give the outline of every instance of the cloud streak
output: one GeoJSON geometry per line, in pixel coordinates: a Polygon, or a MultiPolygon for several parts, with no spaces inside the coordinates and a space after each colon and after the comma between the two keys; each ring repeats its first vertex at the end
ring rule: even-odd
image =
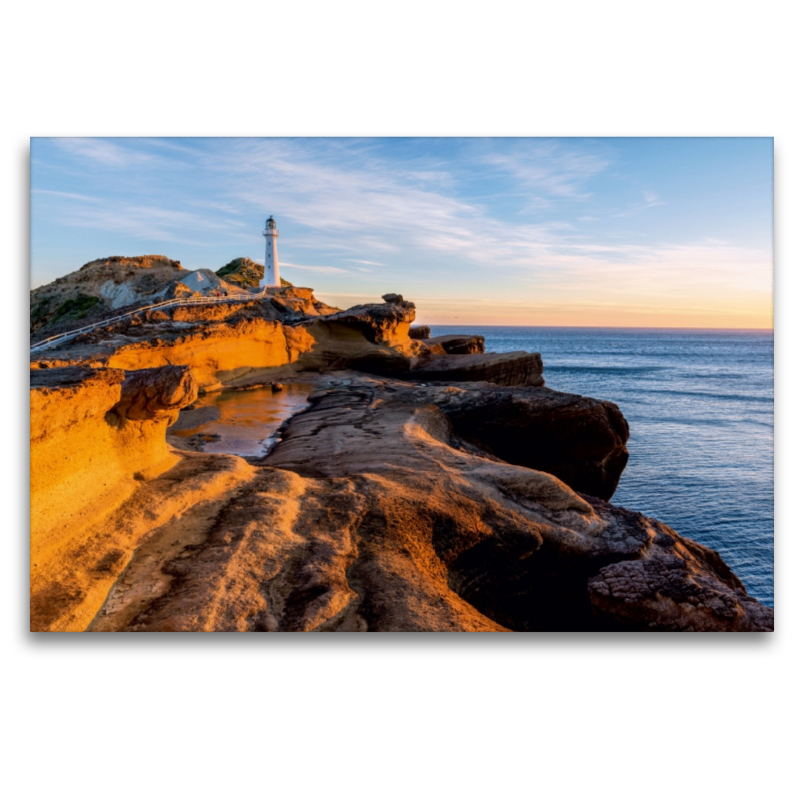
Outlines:
{"type": "Polygon", "coordinates": [[[388,283],[410,296],[516,298],[520,293],[550,299],[592,293],[598,304],[659,294],[665,299],[706,295],[715,285],[724,296],[743,291],[766,296],[771,290],[770,248],[696,231],[678,236],[659,233],[659,215],[677,208],[673,188],[665,192],[656,175],[634,175],[620,161],[619,145],[583,140],[376,140],[338,139],[126,140],[54,139],[49,158],[37,152],[34,188],[34,230],[83,231],[85,237],[105,235],[151,252],[174,243],[187,247],[202,267],[226,262],[236,255],[264,255],[260,229],[266,214],[274,213],[282,230],[281,261],[287,268],[317,274],[320,291],[356,296],[359,284],[388,283]]]}
{"type": "Polygon", "coordinates": [[[327,266],[301,265],[288,262],[280,262],[279,258],[279,262],[282,267],[287,267],[303,271],[315,272],[321,274],[337,275],[340,274],[347,274],[348,270],[335,267],[327,266]]]}

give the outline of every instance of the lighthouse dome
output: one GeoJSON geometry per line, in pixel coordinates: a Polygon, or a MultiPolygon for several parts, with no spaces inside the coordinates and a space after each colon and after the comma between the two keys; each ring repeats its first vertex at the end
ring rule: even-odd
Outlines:
{"type": "Polygon", "coordinates": [[[273,229],[277,226],[274,219],[272,215],[267,219],[266,223],[267,227],[273,229]]]}

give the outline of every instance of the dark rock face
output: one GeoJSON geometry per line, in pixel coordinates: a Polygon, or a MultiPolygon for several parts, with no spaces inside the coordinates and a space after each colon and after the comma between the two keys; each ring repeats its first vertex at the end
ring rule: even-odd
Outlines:
{"type": "Polygon", "coordinates": [[[409,338],[417,340],[426,339],[430,338],[430,326],[415,326],[410,328],[409,333],[409,338]]]}
{"type": "MultiPolygon", "coordinates": [[[[371,447],[351,430],[346,436],[340,425],[339,401],[345,396],[350,400],[346,426],[364,424],[353,409],[377,395],[385,415],[409,417],[418,409],[435,409],[444,437],[471,452],[552,474],[576,491],[608,500],[612,495],[627,461],[628,425],[617,406],[609,402],[532,387],[507,388],[479,383],[462,384],[458,387],[414,386],[397,382],[386,382],[386,388],[378,395],[367,386],[354,385],[351,389],[332,391],[311,410],[295,418],[297,429],[313,423],[315,444],[329,438],[342,437],[332,448],[339,455],[364,469],[380,469],[371,459],[383,459],[383,451],[371,447]]],[[[313,477],[331,474],[326,465],[322,471],[313,452],[303,450],[286,461],[295,446],[289,435],[277,450],[282,456],[281,464],[313,477]]]]}
{"type": "Polygon", "coordinates": [[[466,396],[460,395],[444,408],[456,434],[502,460],[553,474],[577,491],[607,500],[612,496],[628,459],[626,444],[629,434],[628,424],[617,406],[612,403],[546,389],[521,387],[511,389],[488,387],[483,391],[475,391],[466,396]]]}
{"type": "Polygon", "coordinates": [[[513,631],[772,631],[775,614],[749,595],[716,552],[684,538],[660,522],[585,497],[605,527],[593,540],[591,550],[579,553],[566,550],[544,526],[542,545],[534,550],[521,534],[510,539],[488,538],[460,555],[449,568],[450,587],[484,614],[513,631]]]}
{"type": "MultiPolygon", "coordinates": [[[[320,502],[357,509],[348,526],[349,580],[358,597],[350,608],[367,630],[482,628],[476,620],[469,622],[456,597],[500,627],[515,630],[771,630],[773,612],[750,597],[716,552],[683,538],[662,523],[574,492],[553,475],[492,460],[460,445],[458,432],[448,424],[481,402],[490,387],[412,387],[392,381],[376,381],[333,390],[312,397],[313,407],[290,420],[281,442],[263,463],[316,480],[317,489],[330,485],[330,500],[320,502]],[[448,590],[431,606],[430,580],[444,568],[448,590]]],[[[562,413],[551,439],[566,451],[573,445],[576,427],[623,448],[628,428],[609,430],[624,423],[616,408],[595,400],[543,390],[519,389],[498,391],[517,400],[536,426],[536,410],[551,420],[562,413]]],[[[292,619],[308,619],[300,593],[292,619]]],[[[595,464],[586,463],[585,483],[596,479],[595,464]]]]}
{"type": "MultiPolygon", "coordinates": [[[[673,530],[660,523],[650,521],[658,532],[655,538],[660,550],[655,557],[642,561],[623,561],[602,566],[588,581],[590,601],[598,619],[612,620],[623,630],[637,630],[655,627],[653,620],[658,619],[661,630],[688,631],[773,630],[774,612],[748,596],[742,584],[717,552],[688,539],[676,540],[673,530]]],[[[641,515],[631,515],[643,519],[641,515]]]]}
{"type": "Polygon", "coordinates": [[[435,337],[425,337],[424,341],[429,347],[440,345],[446,354],[463,355],[480,354],[485,352],[484,337],[479,335],[446,335],[435,337]]]}
{"type": "Polygon", "coordinates": [[[470,355],[433,355],[428,358],[421,358],[413,364],[412,369],[405,377],[413,380],[443,382],[487,381],[502,386],[544,386],[542,359],[539,353],[528,353],[519,351],[510,353],[482,353],[470,355]]]}

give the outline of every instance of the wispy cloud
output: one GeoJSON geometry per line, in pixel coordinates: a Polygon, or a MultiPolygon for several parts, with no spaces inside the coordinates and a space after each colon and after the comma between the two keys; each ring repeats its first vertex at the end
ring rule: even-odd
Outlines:
{"type": "Polygon", "coordinates": [[[315,273],[336,275],[339,274],[347,274],[348,271],[340,268],[329,266],[302,265],[286,262],[280,262],[281,266],[304,271],[317,272],[315,273]]]}
{"type": "Polygon", "coordinates": [[[241,208],[231,203],[199,201],[196,200],[191,204],[195,207],[206,208],[232,215],[241,215],[242,211],[241,208]]]}
{"type": "MultiPolygon", "coordinates": [[[[409,172],[396,164],[381,161],[368,146],[338,143],[332,148],[288,140],[243,140],[224,152],[201,155],[205,168],[228,176],[230,191],[225,203],[243,202],[267,210],[280,210],[280,217],[307,231],[315,251],[338,252],[340,261],[383,268],[388,260],[446,257],[478,271],[490,266],[497,279],[522,281],[521,286],[545,288],[563,284],[566,279],[583,282],[609,292],[614,280],[624,279],[628,286],[650,287],[659,281],[678,286],[682,280],[691,285],[720,268],[743,273],[769,268],[762,255],[722,244],[688,242],[682,245],[655,243],[647,245],[586,240],[568,217],[533,223],[500,218],[489,207],[451,192],[459,176],[428,186],[423,179],[442,172],[409,172]],[[379,260],[363,256],[380,253],[387,257],[379,260]]],[[[470,154],[477,162],[513,176],[515,184],[533,187],[550,197],[580,206],[588,193],[586,182],[609,168],[609,157],[547,142],[526,155],[522,146],[502,154],[478,151],[470,154]]],[[[332,264],[284,262],[287,267],[332,276],[346,276],[350,271],[332,264]]],[[[633,213],[664,203],[656,191],[644,190],[633,213]]]]}
{"type": "Polygon", "coordinates": [[[141,150],[116,143],[116,141],[107,139],[75,138],[61,138],[53,140],[56,145],[77,159],[93,162],[106,167],[125,168],[153,161],[153,156],[141,150]]]}
{"type": "Polygon", "coordinates": [[[680,207],[673,179],[667,192],[655,173],[632,174],[612,144],[583,140],[403,140],[391,145],[382,140],[329,139],[131,140],[51,139],[62,158],[49,161],[38,151],[36,162],[47,161],[46,181],[33,186],[35,223],[46,219],[51,230],[58,230],[60,248],[65,230],[81,229],[84,240],[99,235],[151,252],[170,242],[234,255],[264,255],[260,229],[265,216],[274,212],[281,231],[280,249],[288,269],[316,273],[320,291],[336,292],[386,282],[407,294],[451,299],[534,296],[544,303],[587,292],[587,301],[615,303],[623,296],[706,297],[712,287],[728,282],[720,291],[769,292],[770,251],[739,239],[703,238],[703,231],[674,236],[675,227],[657,225],[680,207]]]}
{"type": "Polygon", "coordinates": [[[73,200],[77,200],[85,202],[98,203],[103,201],[100,198],[74,193],[53,190],[39,189],[32,189],[32,194],[36,196],[51,196],[57,198],[64,198],[73,200]]]}
{"type": "MultiPolygon", "coordinates": [[[[402,254],[422,251],[451,255],[475,264],[491,262],[519,263],[536,257],[559,243],[570,223],[563,221],[535,224],[513,224],[497,219],[483,206],[443,192],[440,187],[424,187],[393,165],[376,166],[374,159],[359,159],[357,149],[349,154],[354,163],[344,163],[311,153],[292,142],[239,142],[232,152],[221,155],[212,168],[235,176],[236,193],[242,201],[265,208],[279,208],[282,217],[311,230],[316,249],[339,249],[346,260],[379,266],[385,262],[356,256],[366,253],[402,254]]],[[[555,159],[556,166],[527,166],[506,156],[481,155],[484,162],[511,171],[561,197],[577,197],[579,181],[604,168],[605,160],[569,153],[555,159]]],[[[555,147],[547,146],[537,156],[541,162],[558,155],[555,147]]]]}
{"type": "Polygon", "coordinates": [[[108,202],[101,204],[94,198],[68,193],[53,193],[62,202],[58,212],[59,224],[127,235],[140,239],[192,244],[201,244],[223,233],[229,236],[241,235],[241,221],[210,219],[205,215],[154,206],[144,206],[121,202],[108,202]],[[191,237],[191,233],[203,235],[191,237]]]}
{"type": "Polygon", "coordinates": [[[612,217],[621,218],[638,215],[647,209],[657,206],[664,205],[665,203],[656,192],[644,190],[642,194],[643,201],[633,203],[624,209],[611,214],[612,217]]]}
{"type": "MultiPolygon", "coordinates": [[[[546,142],[531,148],[529,145],[519,146],[509,153],[488,153],[483,158],[484,163],[506,172],[522,185],[539,193],[561,198],[585,198],[591,194],[586,187],[587,181],[607,169],[610,163],[607,159],[595,153],[579,150],[563,144],[554,142],[546,142]]],[[[540,204],[549,202],[543,197],[539,197],[540,204]]]]}
{"type": "MultiPolygon", "coordinates": [[[[212,201],[188,197],[186,205],[199,209],[195,212],[115,201],[93,209],[78,205],[67,208],[62,221],[81,227],[120,231],[136,237],[178,242],[200,242],[212,235],[247,236],[247,221],[201,212],[200,208],[232,214],[244,206],[279,211],[281,217],[308,231],[311,250],[338,253],[338,260],[382,268],[388,259],[440,256],[457,259],[476,268],[490,263],[502,269],[542,269],[566,264],[579,254],[571,221],[559,219],[533,223],[527,218],[513,222],[495,216],[491,206],[462,197],[452,188],[470,176],[441,168],[409,167],[377,156],[373,142],[326,142],[286,140],[231,140],[229,147],[215,150],[181,149],[203,174],[217,178],[224,188],[220,197],[212,201]],[[201,231],[201,239],[186,236],[201,231]],[[381,260],[364,256],[382,254],[381,260]]],[[[552,141],[535,145],[513,141],[501,153],[479,140],[468,145],[468,162],[502,175],[530,199],[532,190],[543,195],[545,205],[553,199],[581,202],[587,195],[586,182],[607,168],[609,159],[552,141]]],[[[119,168],[148,165],[161,156],[136,151],[124,141],[65,139],[57,142],[76,157],[119,168]]],[[[301,266],[293,267],[331,275],[345,275],[349,271],[335,265],[301,266]]],[[[310,247],[301,240],[294,243],[297,252],[310,247]]],[[[522,205],[523,216],[529,216],[530,205],[522,205]]]]}

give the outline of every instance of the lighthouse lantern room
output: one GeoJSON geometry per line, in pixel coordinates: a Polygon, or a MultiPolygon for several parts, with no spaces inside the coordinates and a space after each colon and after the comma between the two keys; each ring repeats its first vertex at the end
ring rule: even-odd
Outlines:
{"type": "Polygon", "coordinates": [[[279,261],[278,260],[277,239],[279,235],[274,218],[271,215],[266,222],[263,234],[266,238],[266,247],[264,267],[264,276],[260,284],[260,288],[269,287],[280,287],[279,261]]]}

